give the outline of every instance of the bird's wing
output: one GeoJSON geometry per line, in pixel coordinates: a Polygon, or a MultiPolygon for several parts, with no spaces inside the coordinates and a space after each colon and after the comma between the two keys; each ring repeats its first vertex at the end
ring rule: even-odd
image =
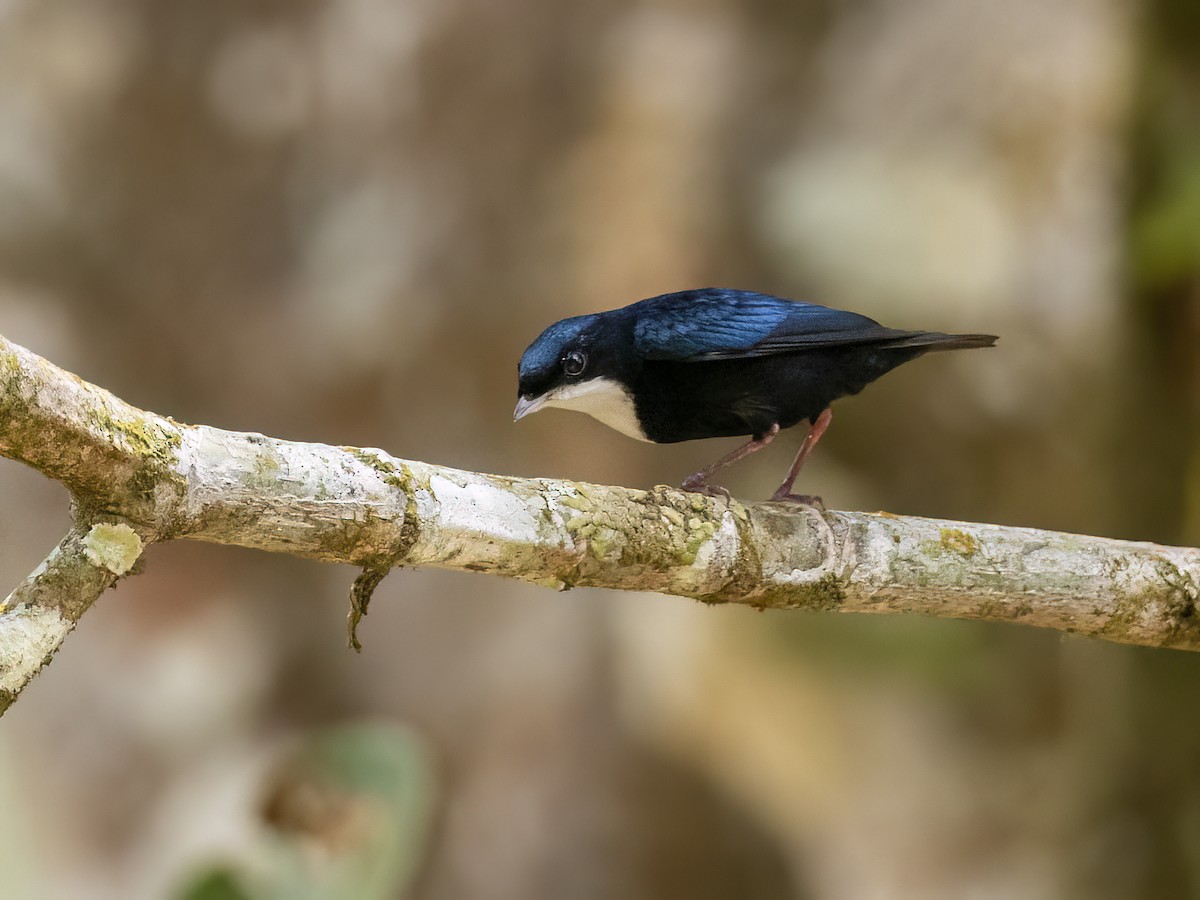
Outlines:
{"type": "Polygon", "coordinates": [[[865,316],[812,304],[789,301],[763,294],[722,290],[703,290],[664,295],[628,307],[635,314],[634,333],[635,347],[644,359],[694,361],[754,357],[853,344],[881,343],[904,339],[913,333],[888,329],[865,316]]]}

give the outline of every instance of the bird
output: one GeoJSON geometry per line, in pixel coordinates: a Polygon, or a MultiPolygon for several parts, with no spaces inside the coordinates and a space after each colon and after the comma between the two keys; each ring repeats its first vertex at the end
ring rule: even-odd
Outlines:
{"type": "Polygon", "coordinates": [[[748,440],[712,464],[682,480],[682,490],[729,497],[728,490],[710,481],[717,472],[769,445],[781,431],[806,420],[810,425],[788,472],[770,500],[820,504],[820,497],[793,492],[797,476],[830,424],[832,402],[855,393],[889,371],[928,352],[993,346],[997,335],[895,330],[861,314],[761,293],[724,288],[703,288],[659,295],[613,310],[561,319],[548,327],[526,348],[518,363],[518,394],[514,422],[546,407],[579,410],[631,438],[656,444],[744,435],[748,440]]]}

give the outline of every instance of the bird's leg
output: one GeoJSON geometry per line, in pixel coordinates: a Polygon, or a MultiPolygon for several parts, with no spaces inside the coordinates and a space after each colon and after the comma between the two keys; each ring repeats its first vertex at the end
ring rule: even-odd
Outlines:
{"type": "Polygon", "coordinates": [[[787,476],[771,497],[771,501],[787,501],[803,503],[811,505],[823,505],[819,496],[792,494],[792,488],[801,469],[831,422],[832,415],[830,408],[825,408],[814,422],[798,451],[787,476]]]}
{"type": "Polygon", "coordinates": [[[683,490],[703,493],[712,496],[719,495],[728,497],[729,493],[724,487],[708,484],[708,479],[716,472],[756,452],[769,444],[780,431],[779,423],[774,423],[762,436],[753,439],[735,449],[711,465],[693,474],[684,480],[681,485],[683,490]]]}

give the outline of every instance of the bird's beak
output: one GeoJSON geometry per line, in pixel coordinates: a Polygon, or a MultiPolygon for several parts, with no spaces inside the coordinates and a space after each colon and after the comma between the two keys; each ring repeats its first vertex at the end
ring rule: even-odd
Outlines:
{"type": "Polygon", "coordinates": [[[546,395],[542,395],[534,398],[530,398],[523,396],[519,398],[514,411],[513,420],[515,422],[532,413],[536,412],[543,406],[547,399],[546,395]]]}

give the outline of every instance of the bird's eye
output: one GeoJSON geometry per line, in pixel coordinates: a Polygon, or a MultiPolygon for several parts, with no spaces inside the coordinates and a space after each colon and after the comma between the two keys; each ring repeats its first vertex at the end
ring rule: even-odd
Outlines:
{"type": "Polygon", "coordinates": [[[564,355],[561,365],[564,373],[570,377],[577,377],[584,371],[587,361],[587,357],[584,352],[577,350],[573,350],[564,355]]]}

